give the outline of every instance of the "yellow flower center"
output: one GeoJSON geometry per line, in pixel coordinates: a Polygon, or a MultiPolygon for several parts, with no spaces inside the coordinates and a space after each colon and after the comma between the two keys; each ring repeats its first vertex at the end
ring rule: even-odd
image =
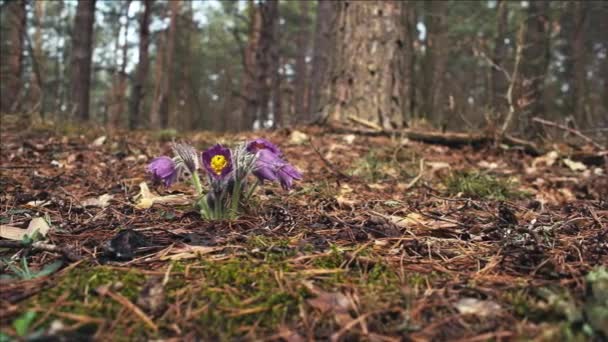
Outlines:
{"type": "Polygon", "coordinates": [[[226,158],[222,155],[216,155],[211,158],[210,166],[217,175],[220,175],[223,169],[227,166],[228,162],[226,158]]]}

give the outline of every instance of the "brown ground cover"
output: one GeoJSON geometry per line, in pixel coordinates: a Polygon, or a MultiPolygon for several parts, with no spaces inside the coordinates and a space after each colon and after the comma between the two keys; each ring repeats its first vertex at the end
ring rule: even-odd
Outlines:
{"type": "Polygon", "coordinates": [[[7,278],[0,281],[1,332],[5,337],[50,336],[78,339],[125,340],[167,339],[192,340],[364,340],[377,341],[565,339],[598,341],[606,337],[606,270],[598,266],[608,264],[608,186],[606,161],[576,164],[568,147],[553,146],[559,155],[535,157],[517,149],[503,147],[464,147],[457,149],[387,137],[354,136],[308,127],[297,133],[285,130],[235,136],[200,133],[174,137],[172,132],[115,134],[64,134],[46,130],[2,131],[0,224],[24,229],[34,217],[43,217],[51,224],[46,239],[39,242],[0,240],[1,272],[7,278]],[[217,222],[203,221],[192,207],[184,203],[156,204],[145,210],[136,207],[141,182],[147,181],[151,191],[159,195],[190,196],[190,187],[185,183],[166,189],[147,180],[144,166],[155,156],[169,153],[171,138],[189,141],[201,150],[217,142],[230,143],[262,135],[280,146],[288,160],[304,172],[304,177],[289,194],[273,184],[262,186],[240,220],[217,222]],[[59,260],[59,270],[48,268],[59,260]],[[47,268],[49,275],[36,273],[47,268]]]}

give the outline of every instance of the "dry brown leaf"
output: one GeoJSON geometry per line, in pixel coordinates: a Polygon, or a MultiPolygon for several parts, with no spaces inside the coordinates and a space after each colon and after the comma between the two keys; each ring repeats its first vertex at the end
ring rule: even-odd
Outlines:
{"type": "Polygon", "coordinates": [[[5,238],[11,240],[15,240],[19,241],[24,239],[27,236],[32,236],[37,232],[43,236],[44,238],[50,229],[48,222],[44,218],[38,217],[31,220],[29,224],[27,229],[24,229],[12,226],[6,225],[0,225],[0,237],[5,238]]]}
{"type": "Polygon", "coordinates": [[[169,251],[167,254],[160,257],[160,260],[174,260],[174,261],[187,259],[191,259],[196,258],[202,255],[212,253],[216,251],[221,250],[228,247],[237,247],[235,246],[220,246],[216,247],[200,246],[193,246],[187,245],[183,247],[169,251]]]}
{"type": "Polygon", "coordinates": [[[289,138],[289,143],[291,144],[300,145],[308,141],[309,137],[308,135],[300,131],[296,130],[294,130],[291,134],[289,138]]]}
{"type": "Polygon", "coordinates": [[[160,196],[152,194],[145,182],[141,182],[140,185],[140,193],[134,198],[136,201],[136,208],[141,209],[147,209],[151,207],[155,204],[180,205],[185,205],[190,203],[190,199],[185,195],[181,194],[177,195],[160,196]]]}
{"type": "Polygon", "coordinates": [[[455,305],[456,309],[462,314],[471,314],[476,315],[481,317],[494,316],[501,311],[501,306],[495,302],[487,300],[481,300],[474,298],[461,298],[455,305]]]}
{"type": "Polygon", "coordinates": [[[105,194],[98,197],[90,198],[87,199],[82,202],[82,206],[85,207],[97,207],[104,208],[108,206],[110,201],[114,198],[114,196],[109,194],[105,194]]]}

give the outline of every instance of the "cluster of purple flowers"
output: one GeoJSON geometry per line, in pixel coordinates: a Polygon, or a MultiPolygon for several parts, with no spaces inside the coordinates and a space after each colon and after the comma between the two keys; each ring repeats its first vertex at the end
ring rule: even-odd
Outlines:
{"type": "MultiPolygon", "coordinates": [[[[202,188],[198,175],[198,171],[201,167],[205,170],[210,188],[206,201],[198,202],[204,212],[203,216],[211,218],[223,218],[229,206],[233,214],[238,208],[242,192],[248,189],[247,176],[252,173],[261,184],[265,181],[278,181],[284,190],[290,190],[293,186],[293,181],[302,179],[302,173],[289,163],[285,161],[279,148],[267,140],[259,138],[241,145],[233,150],[218,144],[214,145],[199,155],[192,146],[185,144],[174,144],[173,149],[176,156],[172,158],[165,156],[155,158],[148,166],[148,171],[154,180],[160,182],[169,187],[184,176],[191,176],[198,195],[202,197],[202,188]]],[[[249,189],[249,196],[255,187],[249,189]]]]}

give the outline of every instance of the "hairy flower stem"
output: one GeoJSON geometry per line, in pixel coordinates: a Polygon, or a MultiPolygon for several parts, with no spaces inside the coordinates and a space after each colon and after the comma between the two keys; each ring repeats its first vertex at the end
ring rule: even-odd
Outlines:
{"type": "Polygon", "coordinates": [[[240,198],[241,186],[241,182],[237,180],[236,182],[235,180],[235,185],[233,191],[231,203],[231,211],[230,213],[232,217],[230,218],[237,218],[238,216],[238,210],[240,198]]]}
{"type": "Polygon", "coordinates": [[[258,186],[259,186],[260,182],[257,178],[255,182],[248,191],[245,197],[245,202],[249,201],[250,197],[251,197],[258,186]]]}
{"type": "Polygon", "coordinates": [[[192,178],[193,182],[196,192],[197,197],[201,197],[202,195],[202,187],[201,182],[199,176],[197,172],[193,172],[192,174],[192,178]]]}

